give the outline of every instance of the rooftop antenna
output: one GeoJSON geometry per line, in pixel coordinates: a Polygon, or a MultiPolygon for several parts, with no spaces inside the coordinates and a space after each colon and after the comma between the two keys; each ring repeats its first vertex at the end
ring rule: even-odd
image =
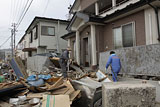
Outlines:
{"type": "MultiPolygon", "coordinates": [[[[68,13],[67,15],[66,13],[67,20],[70,21],[72,17],[72,14],[69,12],[68,13]]],[[[73,5],[69,4],[68,9],[70,12],[70,10],[72,6],[73,5]]]]}

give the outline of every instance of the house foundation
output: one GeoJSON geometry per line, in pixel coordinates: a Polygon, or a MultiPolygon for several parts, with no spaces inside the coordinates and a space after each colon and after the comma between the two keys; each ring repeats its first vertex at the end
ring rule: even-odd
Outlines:
{"type": "Polygon", "coordinates": [[[156,89],[155,87],[149,84],[135,83],[137,84],[129,83],[131,84],[127,83],[120,82],[118,83],[109,83],[103,84],[102,89],[102,103],[103,107],[155,107],[156,89]]]}

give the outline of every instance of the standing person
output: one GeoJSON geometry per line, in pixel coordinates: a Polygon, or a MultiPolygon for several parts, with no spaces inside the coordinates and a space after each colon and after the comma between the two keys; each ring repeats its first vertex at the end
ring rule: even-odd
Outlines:
{"type": "Polygon", "coordinates": [[[108,68],[110,64],[111,66],[112,78],[114,82],[117,82],[117,76],[120,71],[121,67],[121,63],[119,57],[114,53],[116,52],[112,51],[110,52],[110,56],[107,62],[106,67],[106,71],[108,68]]]}
{"type": "Polygon", "coordinates": [[[60,57],[59,63],[62,70],[62,71],[64,78],[67,78],[67,64],[69,60],[69,51],[71,51],[71,48],[67,48],[62,54],[60,57]]]}

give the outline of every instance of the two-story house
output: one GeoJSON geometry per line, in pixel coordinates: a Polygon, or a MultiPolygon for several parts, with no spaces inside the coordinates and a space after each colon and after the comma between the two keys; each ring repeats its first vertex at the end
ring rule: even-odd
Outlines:
{"type": "Polygon", "coordinates": [[[25,34],[21,39],[18,44],[19,53],[18,54],[23,60],[36,54],[49,53],[57,52],[61,53],[63,50],[67,48],[67,41],[60,37],[68,32],[66,29],[68,22],[69,21],[64,20],[56,19],[41,17],[35,17],[33,21],[31,23],[27,29],[25,34]],[[22,50],[23,52],[19,51],[22,50]]]}
{"type": "Polygon", "coordinates": [[[27,37],[25,33],[21,39],[20,39],[16,48],[16,56],[22,57],[21,58],[22,60],[26,60],[28,57],[28,52],[25,52],[21,51],[25,48],[28,48],[29,46],[29,38],[28,35],[27,37]]]}
{"type": "Polygon", "coordinates": [[[99,53],[101,52],[108,51],[113,49],[143,45],[159,43],[160,39],[160,28],[159,23],[160,17],[160,13],[159,9],[160,5],[160,0],[76,0],[69,12],[73,14],[71,21],[66,28],[71,32],[61,37],[66,39],[72,48],[73,52],[71,57],[75,59],[78,64],[85,66],[91,66],[95,67],[98,65],[99,53]]]}

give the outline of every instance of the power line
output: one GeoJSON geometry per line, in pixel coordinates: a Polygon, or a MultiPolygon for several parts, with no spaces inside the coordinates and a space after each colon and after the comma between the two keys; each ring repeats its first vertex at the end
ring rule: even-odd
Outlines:
{"type": "Polygon", "coordinates": [[[8,42],[11,37],[10,35],[10,37],[6,39],[6,41],[1,44],[0,47],[1,49],[2,46],[8,42]]]}
{"type": "Polygon", "coordinates": [[[8,23],[9,27],[11,22],[12,16],[12,8],[13,0],[11,0],[10,3],[10,13],[9,24],[8,23]]]}
{"type": "Polygon", "coordinates": [[[46,11],[50,0],[47,0],[47,3],[43,12],[42,17],[44,15],[46,11]]]}
{"type": "Polygon", "coordinates": [[[18,28],[26,14],[30,7],[33,1],[34,0],[32,0],[26,10],[21,19],[18,23],[16,28],[18,28]]]}
{"type": "Polygon", "coordinates": [[[23,9],[19,18],[17,22],[19,22],[23,15],[23,14],[25,11],[27,7],[29,0],[27,0],[27,1],[23,9]]]}
{"type": "Polygon", "coordinates": [[[22,3],[23,0],[19,0],[21,1],[19,2],[17,8],[19,9],[17,11],[15,20],[18,21],[18,19],[16,18],[18,18],[21,11],[22,3]]]}
{"type": "Polygon", "coordinates": [[[14,13],[13,20],[14,21],[15,21],[17,9],[18,7],[18,0],[15,0],[14,8],[14,12],[13,15],[14,13]]]}

